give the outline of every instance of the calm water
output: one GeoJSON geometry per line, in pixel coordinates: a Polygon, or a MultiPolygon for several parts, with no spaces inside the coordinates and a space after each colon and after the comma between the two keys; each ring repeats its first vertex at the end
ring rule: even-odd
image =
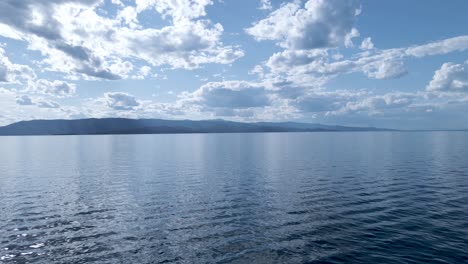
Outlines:
{"type": "Polygon", "coordinates": [[[11,263],[366,263],[468,263],[468,132],[374,133],[206,134],[202,135],[73,136],[41,137],[0,137],[0,262],[11,263]]]}

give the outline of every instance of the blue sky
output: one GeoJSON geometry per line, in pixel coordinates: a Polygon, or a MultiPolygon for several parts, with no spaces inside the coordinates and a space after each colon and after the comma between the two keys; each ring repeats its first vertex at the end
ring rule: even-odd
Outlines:
{"type": "Polygon", "coordinates": [[[64,119],[96,117],[164,118],[169,119],[224,119],[240,121],[298,121],[331,124],[416,129],[451,129],[468,128],[468,15],[468,2],[461,0],[446,1],[428,0],[402,1],[315,0],[303,1],[230,0],[5,0],[0,3],[0,125],[31,119],[64,119]]]}

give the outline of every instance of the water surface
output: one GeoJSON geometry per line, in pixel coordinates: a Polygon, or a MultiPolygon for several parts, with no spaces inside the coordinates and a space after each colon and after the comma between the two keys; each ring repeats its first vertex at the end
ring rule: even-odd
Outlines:
{"type": "Polygon", "coordinates": [[[91,136],[19,137],[0,137],[0,263],[310,263],[468,263],[468,133],[464,132],[363,132],[359,133],[294,133],[91,136]]]}

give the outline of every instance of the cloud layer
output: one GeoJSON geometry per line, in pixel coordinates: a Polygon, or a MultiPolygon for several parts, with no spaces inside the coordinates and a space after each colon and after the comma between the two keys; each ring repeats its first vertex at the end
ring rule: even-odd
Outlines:
{"type": "Polygon", "coordinates": [[[442,39],[438,37],[402,44],[386,43],[380,32],[359,22],[366,19],[366,4],[356,0],[303,0],[281,1],[257,0],[243,16],[247,3],[206,0],[5,0],[0,2],[0,82],[1,124],[25,119],[42,118],[72,118],[117,116],[128,117],[191,118],[197,119],[220,118],[249,121],[277,120],[295,120],[313,122],[341,122],[360,125],[389,124],[389,120],[405,119],[423,125],[432,124],[436,114],[460,113],[467,108],[468,92],[468,35],[455,35],[442,39]]]}

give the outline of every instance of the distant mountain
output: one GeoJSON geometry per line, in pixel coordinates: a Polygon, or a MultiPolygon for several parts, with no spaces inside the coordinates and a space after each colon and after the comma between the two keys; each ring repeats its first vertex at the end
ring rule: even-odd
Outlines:
{"type": "Polygon", "coordinates": [[[221,120],[204,120],[200,121],[186,120],[139,119],[111,118],[98,119],[92,118],[90,119],[68,120],[41,120],[23,121],[11,124],[0,128],[0,135],[77,135],[100,134],[153,134],[176,133],[233,133],[256,132],[307,132],[330,131],[388,131],[388,129],[382,129],[370,127],[355,127],[335,126],[306,123],[284,122],[264,122],[250,123],[236,122],[221,120]]]}

